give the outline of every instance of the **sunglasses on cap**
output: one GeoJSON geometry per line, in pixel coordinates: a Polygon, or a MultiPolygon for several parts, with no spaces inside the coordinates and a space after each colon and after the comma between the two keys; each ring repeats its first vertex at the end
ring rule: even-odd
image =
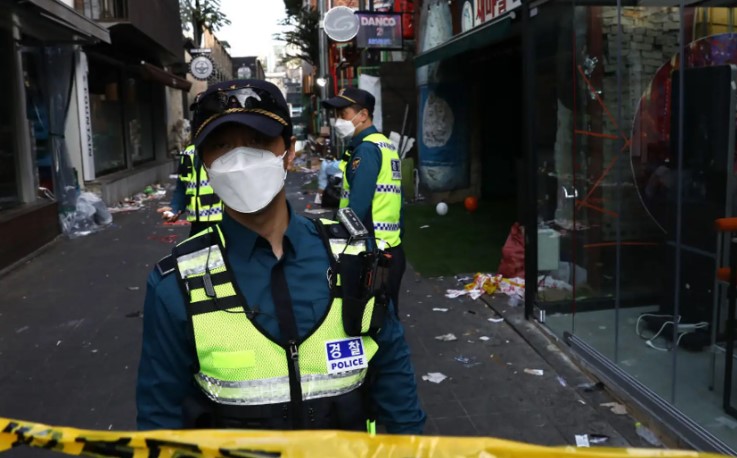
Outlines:
{"type": "Polygon", "coordinates": [[[291,136],[290,121],[289,115],[281,105],[268,90],[246,86],[244,87],[234,87],[219,89],[210,93],[203,93],[198,96],[190,109],[193,111],[193,121],[192,130],[194,139],[213,121],[228,114],[245,113],[259,114],[275,121],[284,126],[283,135],[287,138],[291,136]]]}

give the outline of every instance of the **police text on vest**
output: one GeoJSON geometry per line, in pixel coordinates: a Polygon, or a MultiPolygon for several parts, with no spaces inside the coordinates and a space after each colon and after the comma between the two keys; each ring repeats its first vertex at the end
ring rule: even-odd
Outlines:
{"type": "Polygon", "coordinates": [[[363,342],[361,337],[356,337],[325,342],[327,361],[327,370],[328,374],[335,374],[363,369],[368,367],[368,363],[365,356],[363,342]]]}

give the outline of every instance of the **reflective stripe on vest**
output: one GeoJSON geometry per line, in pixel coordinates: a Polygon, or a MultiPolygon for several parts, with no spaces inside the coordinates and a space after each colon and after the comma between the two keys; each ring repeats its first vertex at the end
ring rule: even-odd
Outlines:
{"type": "MultiPolygon", "coordinates": [[[[261,333],[244,312],[245,301],[237,293],[220,247],[225,247],[225,241],[219,226],[214,226],[177,245],[175,252],[179,273],[187,288],[190,314],[193,328],[199,368],[194,380],[213,402],[232,405],[264,405],[288,402],[290,398],[288,351],[268,336],[261,333]],[[208,270],[216,299],[208,298],[204,277],[208,270]],[[186,253],[187,244],[206,247],[186,253]],[[220,243],[210,245],[212,231],[220,243]]],[[[338,396],[352,391],[361,386],[365,380],[366,368],[334,374],[328,372],[327,342],[348,338],[344,331],[342,319],[342,298],[334,298],[323,320],[317,320],[320,324],[298,347],[303,400],[338,396]]],[[[365,242],[348,246],[343,242],[331,240],[330,246],[334,256],[343,252],[360,252],[365,250],[365,242]]],[[[371,337],[361,337],[361,342],[366,363],[372,359],[379,347],[371,337]]],[[[362,328],[368,331],[375,303],[373,297],[367,305],[362,322],[362,328]]]]}
{"type": "Polygon", "coordinates": [[[193,222],[197,221],[202,222],[217,222],[222,221],[223,209],[223,205],[210,185],[207,173],[203,165],[201,163],[198,171],[195,167],[195,156],[196,150],[192,144],[185,151],[181,161],[185,168],[191,171],[187,176],[180,176],[180,180],[185,183],[185,194],[187,197],[186,205],[187,215],[187,221],[193,222]],[[189,162],[189,166],[185,166],[185,162],[189,162]]]}
{"type": "MultiPolygon", "coordinates": [[[[400,235],[400,216],[402,204],[401,187],[401,162],[395,146],[380,132],[366,136],[364,140],[376,144],[380,150],[382,161],[372,202],[372,220],[374,224],[374,237],[385,242],[392,247],[398,246],[401,242],[400,235]]],[[[344,160],[341,164],[344,175],[340,204],[340,208],[348,207],[350,200],[350,188],[345,171],[348,165],[344,160]]]]}

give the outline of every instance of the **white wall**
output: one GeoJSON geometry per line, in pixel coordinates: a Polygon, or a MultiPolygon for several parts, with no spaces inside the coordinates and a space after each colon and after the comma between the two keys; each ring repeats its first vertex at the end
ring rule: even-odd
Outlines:
{"type": "Polygon", "coordinates": [[[62,3],[71,8],[74,8],[74,0],[56,0],[58,1],[61,3],[62,3]]]}

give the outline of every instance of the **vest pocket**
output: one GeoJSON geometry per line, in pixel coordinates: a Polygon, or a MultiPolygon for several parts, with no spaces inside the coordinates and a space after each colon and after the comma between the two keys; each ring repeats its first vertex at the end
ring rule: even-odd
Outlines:
{"type": "Polygon", "coordinates": [[[251,368],[256,366],[256,356],[254,350],[245,350],[243,351],[224,352],[216,351],[212,352],[211,355],[212,366],[221,369],[232,369],[251,368]]]}

